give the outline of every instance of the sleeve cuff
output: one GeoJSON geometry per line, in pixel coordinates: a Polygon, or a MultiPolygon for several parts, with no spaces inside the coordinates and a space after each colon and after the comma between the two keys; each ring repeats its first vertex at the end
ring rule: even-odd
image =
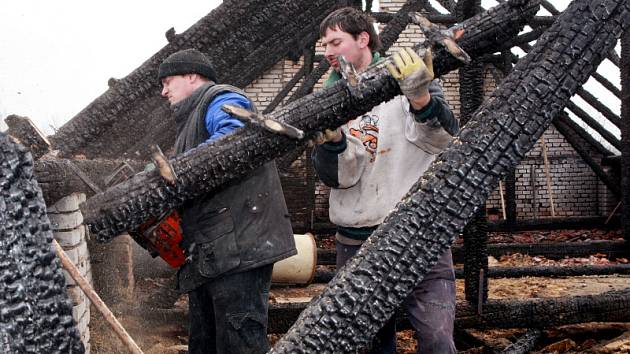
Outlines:
{"type": "Polygon", "coordinates": [[[410,103],[409,106],[410,113],[412,113],[416,122],[422,123],[426,123],[433,115],[433,113],[435,105],[435,101],[433,97],[431,97],[430,102],[426,106],[419,110],[414,109],[412,105],[410,103]]]}
{"type": "Polygon", "coordinates": [[[338,142],[327,142],[323,144],[320,145],[320,147],[329,152],[338,154],[346,150],[347,144],[345,133],[342,130],[342,139],[338,142]]]}

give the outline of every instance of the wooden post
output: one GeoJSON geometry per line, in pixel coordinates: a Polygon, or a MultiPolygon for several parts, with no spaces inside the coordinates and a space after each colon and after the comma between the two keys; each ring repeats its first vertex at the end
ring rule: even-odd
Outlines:
{"type": "Polygon", "coordinates": [[[544,137],[544,133],[540,138],[541,144],[543,157],[545,170],[547,190],[550,203],[551,212],[551,216],[555,218],[555,206],[553,198],[553,195],[551,187],[551,179],[550,175],[548,157],[547,153],[547,149],[544,137]]]}
{"type": "Polygon", "coordinates": [[[65,252],[56,240],[53,239],[53,244],[57,254],[60,259],[63,266],[70,275],[76,282],[90,300],[99,311],[118,336],[133,354],[144,354],[140,348],[134,341],[124,328],[94,290],[65,253],[65,252]]]}
{"type": "Polygon", "coordinates": [[[506,220],[507,216],[506,215],[506,207],[504,198],[503,185],[503,181],[501,180],[499,180],[499,190],[501,206],[502,210],[503,220],[506,220]]]}

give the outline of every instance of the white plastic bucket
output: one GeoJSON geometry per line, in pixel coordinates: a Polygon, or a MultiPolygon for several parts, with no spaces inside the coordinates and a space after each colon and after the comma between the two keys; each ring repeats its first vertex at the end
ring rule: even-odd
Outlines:
{"type": "Polygon", "coordinates": [[[314,237],[311,233],[305,234],[294,234],[294,238],[298,254],[285,259],[274,264],[272,276],[272,282],[278,284],[309,284],[314,277],[317,263],[317,249],[314,237]]]}

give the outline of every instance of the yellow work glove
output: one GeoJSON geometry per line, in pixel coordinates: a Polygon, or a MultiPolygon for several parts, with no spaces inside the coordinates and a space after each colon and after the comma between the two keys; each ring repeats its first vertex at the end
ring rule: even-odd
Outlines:
{"type": "Polygon", "coordinates": [[[395,67],[391,62],[386,64],[387,69],[397,81],[402,92],[409,100],[413,100],[428,93],[428,87],[434,77],[431,49],[427,49],[426,55],[422,58],[410,48],[406,47],[401,49],[396,53],[392,57],[395,67]]]}
{"type": "Polygon", "coordinates": [[[327,142],[337,142],[341,141],[342,137],[342,134],[340,129],[339,128],[334,130],[327,129],[326,128],[324,132],[319,132],[315,133],[314,137],[312,140],[315,144],[319,145],[323,144],[327,142]]]}

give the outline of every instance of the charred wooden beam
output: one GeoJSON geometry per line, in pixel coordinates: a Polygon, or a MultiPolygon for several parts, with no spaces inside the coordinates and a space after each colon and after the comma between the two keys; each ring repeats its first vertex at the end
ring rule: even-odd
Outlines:
{"type": "MultiPolygon", "coordinates": [[[[516,224],[518,215],[517,211],[516,184],[516,168],[510,168],[504,179],[505,193],[505,202],[506,208],[505,223],[507,226],[509,232],[513,231],[516,224]]],[[[500,54],[505,58],[502,64],[497,66],[500,70],[492,70],[492,74],[497,84],[501,82],[505,76],[507,76],[512,69],[512,64],[518,62],[510,60],[514,56],[510,51],[506,50],[500,54]]]]}
{"type": "Polygon", "coordinates": [[[543,335],[542,330],[535,328],[533,329],[529,329],[525,334],[518,338],[516,342],[513,343],[504,349],[501,353],[504,354],[525,354],[533,351],[539,341],[542,339],[543,335]]]}
{"type": "MultiPolygon", "coordinates": [[[[270,160],[283,155],[306,143],[260,129],[248,126],[220,139],[201,146],[170,161],[179,179],[175,186],[167,184],[156,171],[141,173],[123,184],[90,198],[82,207],[85,220],[99,240],[108,240],[127,230],[134,229],[149,218],[178,207],[185,201],[216,190],[227,183],[238,179],[270,160]]],[[[315,133],[328,128],[336,128],[350,119],[368,111],[373,107],[400,94],[400,90],[397,83],[383,66],[376,66],[360,75],[363,79],[358,87],[351,87],[345,80],[278,109],[271,114],[269,118],[287,123],[303,130],[307,139],[313,137],[315,133]]],[[[467,29],[459,44],[473,57],[491,50],[504,40],[513,36],[526,21],[537,9],[537,4],[519,1],[510,2],[490,10],[482,16],[476,16],[464,23],[467,29]]],[[[444,50],[436,50],[434,56],[434,71],[438,77],[462,64],[444,50]]]]}
{"type": "Polygon", "coordinates": [[[553,24],[557,17],[555,16],[536,16],[528,23],[533,27],[543,26],[547,27],[553,24]]]}
{"type": "MultiPolygon", "coordinates": [[[[614,275],[612,274],[626,275],[630,274],[630,265],[626,264],[620,264],[616,265],[588,265],[566,266],[542,266],[520,267],[490,267],[484,270],[484,276],[487,278],[511,278],[534,277],[545,277],[549,278],[603,275],[614,275]]],[[[336,273],[335,269],[317,267],[312,283],[328,283],[333,278],[336,273]]],[[[460,267],[455,267],[455,276],[459,279],[466,279],[467,275],[465,269],[460,267]]],[[[477,298],[473,298],[472,302],[477,303],[477,298]]]]}
{"type": "Polygon", "coordinates": [[[512,40],[505,43],[501,50],[504,51],[516,46],[521,46],[530,42],[538,39],[542,33],[543,33],[547,30],[548,26],[546,27],[541,26],[541,27],[533,29],[533,30],[518,36],[512,40]]]}
{"type": "MultiPolygon", "coordinates": [[[[332,351],[354,351],[364,348],[448,247],[497,184],[499,177],[523,159],[578,87],[585,82],[609,50],[616,44],[616,39],[630,24],[630,4],[625,0],[607,1],[575,0],[563,13],[547,32],[537,42],[533,50],[515,66],[513,70],[444,152],[439,155],[426,173],[363,245],[357,254],[335,277],[318,297],[312,300],[296,322],[276,344],[271,353],[298,353],[332,351]],[[568,54],[581,60],[560,60],[568,54]]],[[[514,307],[485,305],[482,316],[477,316],[477,303],[465,309],[458,321],[464,325],[487,326],[514,325],[514,318],[519,318],[519,325],[535,327],[537,322],[556,325],[563,321],[593,320],[603,313],[607,316],[630,317],[630,290],[628,294],[608,294],[597,301],[592,297],[579,299],[521,302],[514,307]]]]}
{"type": "Polygon", "coordinates": [[[603,86],[610,91],[617,97],[621,99],[621,91],[614,84],[604,77],[595,71],[592,75],[593,78],[597,81],[603,86]]]}
{"type": "MultiPolygon", "coordinates": [[[[533,277],[547,277],[551,278],[558,277],[565,277],[586,276],[619,274],[626,275],[630,274],[630,265],[624,264],[616,265],[592,265],[570,266],[543,266],[521,267],[490,267],[487,274],[488,278],[510,278],[533,277]]],[[[456,276],[461,278],[464,275],[462,269],[455,269],[456,276]]]]}
{"type": "Polygon", "coordinates": [[[630,31],[626,30],[621,40],[621,57],[620,76],[622,92],[621,107],[621,115],[622,119],[621,130],[622,147],[621,150],[621,188],[623,192],[621,196],[623,204],[622,219],[622,224],[625,239],[630,242],[630,148],[630,31]]]}
{"type": "Polygon", "coordinates": [[[457,3],[453,0],[438,0],[438,3],[448,11],[452,13],[455,13],[457,3]]]}
{"type": "Polygon", "coordinates": [[[621,122],[621,118],[613,112],[605,105],[601,102],[593,95],[582,87],[579,87],[576,94],[598,111],[606,118],[617,127],[620,128],[621,122]]]}
{"type": "Polygon", "coordinates": [[[490,301],[483,307],[483,316],[478,316],[476,307],[473,303],[467,306],[458,307],[457,312],[456,326],[463,327],[490,328],[494,327],[503,328],[514,328],[553,327],[568,324],[590,322],[604,322],[626,321],[630,320],[630,288],[619,291],[611,291],[596,295],[592,295],[544,299],[534,299],[511,301],[490,301]]]}
{"type": "Polygon", "coordinates": [[[50,143],[46,137],[29,118],[16,115],[8,115],[5,119],[8,129],[7,133],[14,138],[17,139],[20,144],[28,148],[36,161],[38,159],[43,155],[50,151],[50,143]]]}
{"type": "Polygon", "coordinates": [[[52,138],[52,144],[66,157],[81,153],[88,157],[133,158],[148,157],[148,148],[153,142],[166,151],[173,145],[175,129],[167,101],[159,97],[160,85],[156,78],[159,64],[169,55],[181,49],[195,48],[209,55],[215,67],[219,82],[244,87],[283,58],[291,50],[309,45],[315,40],[319,23],[338,3],[334,0],[310,0],[284,1],[253,0],[249,1],[226,1],[181,34],[172,34],[173,40],[126,77],[120,80],[68,122],[52,138]]]}
{"type": "MultiPolygon", "coordinates": [[[[488,226],[489,231],[496,232],[517,231],[540,230],[582,229],[606,228],[606,217],[558,217],[554,218],[526,219],[518,220],[515,224],[510,227],[506,221],[501,220],[489,221],[488,226]]],[[[616,224],[613,222],[608,224],[609,229],[610,228],[616,227],[616,224]]]]}
{"type": "MultiPolygon", "coordinates": [[[[459,329],[470,328],[539,328],[552,327],[569,324],[589,322],[630,322],[630,289],[619,291],[613,291],[595,295],[579,296],[545,299],[511,300],[489,300],[483,307],[482,315],[477,315],[477,305],[466,302],[458,302],[456,309],[455,327],[459,329]]],[[[307,308],[307,303],[278,303],[269,305],[269,314],[268,333],[286,333],[292,323],[299,324],[304,319],[298,316],[307,308]]],[[[412,327],[403,313],[397,313],[397,329],[408,329],[412,327]]]]}
{"type": "Polygon", "coordinates": [[[5,133],[0,132],[0,237],[2,244],[0,248],[0,307],[2,311],[0,318],[0,330],[3,338],[0,342],[0,353],[83,353],[84,349],[72,315],[72,307],[66,292],[65,279],[52,246],[53,236],[41,191],[33,175],[33,161],[31,155],[26,148],[13,142],[5,133]]]}
{"type": "Polygon", "coordinates": [[[587,143],[589,147],[598,153],[605,157],[612,156],[613,154],[610,150],[606,148],[597,140],[581,126],[571,119],[566,112],[562,112],[559,116],[555,118],[554,123],[554,127],[559,119],[570,132],[571,137],[569,138],[574,138],[574,144],[581,140],[587,143]]]}
{"type": "MultiPolygon", "coordinates": [[[[624,241],[593,241],[589,242],[574,242],[552,243],[540,243],[532,244],[524,243],[502,244],[488,244],[488,255],[492,256],[498,259],[503,256],[518,253],[533,256],[541,256],[550,259],[561,259],[565,257],[587,257],[591,255],[599,253],[604,254],[609,258],[626,257],[630,254],[630,245],[624,241]]],[[[462,262],[464,258],[462,246],[457,245],[452,246],[453,257],[455,262],[462,262]]]]}
{"type": "MultiPolygon", "coordinates": [[[[561,259],[565,257],[587,257],[596,253],[604,254],[611,259],[625,257],[627,258],[630,254],[630,245],[625,241],[592,241],[588,242],[537,243],[533,244],[529,243],[488,244],[488,255],[496,258],[517,253],[532,256],[541,256],[550,259],[561,259]]],[[[335,265],[335,259],[336,255],[335,250],[317,249],[318,265],[335,265]]],[[[453,245],[451,248],[453,255],[453,261],[460,264],[464,262],[464,251],[462,245],[453,245]]]]}
{"type": "Polygon", "coordinates": [[[107,182],[107,178],[114,173],[117,168],[126,162],[135,171],[139,171],[143,169],[145,163],[138,161],[106,160],[81,160],[56,159],[52,160],[41,160],[34,163],[34,173],[42,190],[44,199],[47,205],[52,205],[60,199],[72,193],[77,192],[83,193],[89,197],[105,189],[107,182]]]}
{"type": "Polygon", "coordinates": [[[427,7],[428,5],[428,0],[408,0],[402,7],[392,18],[387,24],[387,27],[379,35],[381,41],[382,47],[380,51],[382,54],[394,44],[402,32],[410,22],[409,12],[417,12],[427,7]]]}
{"type": "Polygon", "coordinates": [[[604,127],[596,120],[574,103],[570,100],[567,104],[567,109],[572,112],[594,130],[601,136],[609,143],[617,149],[621,149],[621,141],[613,134],[609,130],[604,127]]]}
{"type": "Polygon", "coordinates": [[[592,156],[590,151],[581,143],[581,139],[578,139],[575,132],[570,129],[568,122],[571,118],[566,117],[559,113],[554,122],[555,126],[584,161],[590,166],[593,171],[599,178],[612,192],[617,194],[621,193],[619,183],[608,175],[592,156]]]}
{"type": "MultiPolygon", "coordinates": [[[[463,234],[465,253],[464,265],[465,273],[465,299],[472,302],[483,302],[487,299],[488,291],[487,272],[488,268],[487,245],[487,217],[485,208],[480,208],[463,230],[463,234]]],[[[468,123],[477,109],[481,106],[484,95],[484,64],[478,60],[459,68],[460,117],[460,122],[462,126],[468,123]]],[[[462,21],[479,13],[481,9],[481,0],[460,0],[457,4],[455,14],[462,21]]]]}
{"type": "MultiPolygon", "coordinates": [[[[614,218],[606,224],[607,217],[557,217],[557,218],[527,219],[519,219],[511,226],[508,221],[501,220],[487,221],[488,232],[528,231],[535,230],[549,230],[572,229],[583,229],[612,228],[620,226],[618,220],[614,218]]],[[[312,227],[316,235],[327,235],[334,234],[336,229],[335,225],[329,222],[315,223],[312,227]]]]}
{"type": "Polygon", "coordinates": [[[304,77],[306,69],[303,65],[287,84],[283,88],[280,92],[278,92],[270,104],[264,109],[263,113],[269,113],[273,111],[284,99],[287,95],[300,80],[304,77]]]}

